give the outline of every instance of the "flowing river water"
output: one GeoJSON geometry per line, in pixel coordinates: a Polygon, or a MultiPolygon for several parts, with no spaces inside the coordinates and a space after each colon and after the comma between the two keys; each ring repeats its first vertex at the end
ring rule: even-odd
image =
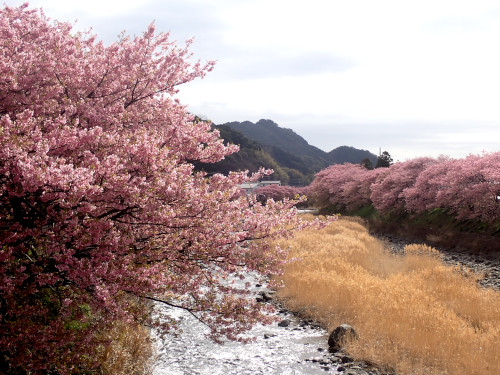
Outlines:
{"type": "MultiPolygon", "coordinates": [[[[227,341],[222,345],[215,343],[205,337],[208,329],[188,313],[178,309],[172,309],[168,311],[172,316],[181,320],[180,327],[183,332],[180,336],[167,335],[163,339],[157,338],[157,360],[153,375],[182,375],[186,374],[217,375],[246,374],[250,375],[269,374],[338,374],[343,372],[336,371],[340,365],[331,363],[328,359],[328,332],[316,326],[306,324],[288,312],[281,310],[274,313],[279,315],[279,321],[271,325],[257,325],[247,335],[257,339],[247,344],[227,341]]],[[[252,285],[258,285],[252,275],[248,275],[245,281],[250,281],[252,285]]],[[[252,289],[255,299],[262,287],[254,286],[252,289]]]]}

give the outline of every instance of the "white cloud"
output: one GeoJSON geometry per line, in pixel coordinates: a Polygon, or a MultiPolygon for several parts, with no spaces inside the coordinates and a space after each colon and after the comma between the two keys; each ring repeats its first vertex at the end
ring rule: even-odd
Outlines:
{"type": "MultiPolygon", "coordinates": [[[[421,155],[426,152],[465,155],[469,152],[500,149],[500,69],[500,51],[497,47],[500,30],[500,6],[495,0],[422,0],[417,2],[357,0],[348,1],[332,0],[221,0],[216,2],[207,0],[91,1],[32,0],[32,6],[42,6],[50,17],[62,20],[79,19],[78,28],[94,27],[94,31],[108,43],[124,28],[133,35],[142,32],[154,18],[158,31],[171,31],[172,38],[181,42],[190,37],[195,36],[194,53],[203,60],[219,59],[216,69],[203,80],[190,83],[181,88],[180,98],[194,112],[202,114],[218,123],[271,118],[282,126],[294,129],[311,143],[327,150],[345,144],[377,151],[379,146],[386,149],[397,159],[421,155]]],[[[6,1],[18,5],[22,1],[6,1]]]]}
{"type": "MultiPolygon", "coordinates": [[[[54,19],[58,15],[65,19],[67,15],[84,15],[92,17],[113,17],[125,14],[129,14],[152,3],[152,0],[143,0],[139,1],[131,0],[108,0],[104,1],[100,0],[73,0],[69,1],[61,0],[33,0],[29,2],[31,7],[39,8],[42,7],[48,14],[53,15],[54,19]]],[[[7,4],[19,4],[24,1],[6,1],[7,4]]]]}

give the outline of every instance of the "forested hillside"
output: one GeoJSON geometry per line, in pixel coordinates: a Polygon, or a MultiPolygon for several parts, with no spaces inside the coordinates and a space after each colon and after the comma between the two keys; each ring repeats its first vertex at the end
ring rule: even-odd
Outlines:
{"type": "Polygon", "coordinates": [[[210,173],[218,172],[226,174],[231,170],[246,170],[255,171],[261,166],[274,169],[275,173],[271,178],[281,180],[284,184],[297,185],[306,185],[310,183],[316,173],[332,164],[353,163],[360,163],[363,159],[368,158],[375,164],[377,157],[368,151],[346,146],[341,146],[328,153],[318,148],[308,144],[306,140],[292,130],[279,127],[276,123],[270,120],[261,120],[254,124],[250,121],[240,122],[232,122],[221,125],[215,125],[225,142],[236,144],[240,146],[240,151],[215,164],[196,164],[196,167],[210,173]]]}
{"type": "Polygon", "coordinates": [[[215,173],[221,173],[226,175],[231,171],[249,170],[251,172],[256,172],[261,167],[275,170],[271,178],[279,180],[284,184],[289,184],[292,176],[293,181],[298,181],[305,184],[309,181],[301,172],[282,167],[264,148],[263,146],[256,142],[249,139],[240,132],[234,130],[226,125],[216,126],[225,142],[241,146],[239,152],[227,156],[222,160],[216,163],[203,163],[197,162],[193,163],[198,170],[201,169],[210,174],[215,173]]]}
{"type": "Polygon", "coordinates": [[[340,146],[331,151],[327,154],[330,164],[340,164],[347,163],[358,164],[365,159],[369,159],[373,166],[375,166],[377,162],[377,156],[373,154],[366,150],[357,149],[353,147],[347,146],[340,146]]]}

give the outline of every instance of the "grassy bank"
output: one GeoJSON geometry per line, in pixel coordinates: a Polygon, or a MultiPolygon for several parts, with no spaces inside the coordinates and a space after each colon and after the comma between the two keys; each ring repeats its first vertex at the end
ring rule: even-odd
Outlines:
{"type": "Polygon", "coordinates": [[[319,211],[323,214],[331,214],[339,212],[343,215],[364,218],[371,232],[396,234],[415,241],[422,241],[435,246],[451,248],[457,248],[466,247],[468,251],[489,254],[500,255],[500,222],[491,223],[469,220],[459,221],[442,209],[436,209],[418,214],[401,213],[395,214],[380,214],[371,204],[359,208],[354,211],[343,211],[335,207],[324,208],[319,211]]]}
{"type": "Polygon", "coordinates": [[[139,324],[131,323],[126,323],[117,321],[109,332],[103,333],[103,339],[109,341],[108,345],[104,345],[96,348],[96,354],[98,357],[100,365],[98,373],[104,375],[150,375],[153,373],[154,345],[150,336],[149,329],[139,324]]]}
{"type": "Polygon", "coordinates": [[[347,220],[340,220],[321,230],[302,231],[284,245],[291,246],[290,257],[297,259],[286,266],[283,278],[285,287],[280,290],[280,295],[289,307],[317,320],[330,329],[342,323],[350,323],[358,332],[361,339],[349,345],[348,350],[353,356],[395,369],[400,374],[500,374],[500,292],[478,288],[474,276],[444,265],[439,259],[439,254],[429,247],[413,245],[406,247],[406,256],[398,256],[387,253],[376,239],[370,236],[366,228],[358,222],[347,220]]]}

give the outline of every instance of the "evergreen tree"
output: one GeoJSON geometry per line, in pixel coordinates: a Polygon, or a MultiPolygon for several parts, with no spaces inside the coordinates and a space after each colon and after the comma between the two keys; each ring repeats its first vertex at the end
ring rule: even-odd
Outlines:
{"type": "Polygon", "coordinates": [[[393,160],[389,153],[386,151],[384,151],[378,158],[376,163],[375,168],[385,168],[390,166],[393,162],[393,160]]]}
{"type": "Polygon", "coordinates": [[[369,170],[375,169],[374,168],[372,161],[368,158],[364,158],[361,162],[360,164],[365,168],[369,170]]]}

